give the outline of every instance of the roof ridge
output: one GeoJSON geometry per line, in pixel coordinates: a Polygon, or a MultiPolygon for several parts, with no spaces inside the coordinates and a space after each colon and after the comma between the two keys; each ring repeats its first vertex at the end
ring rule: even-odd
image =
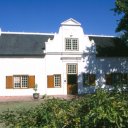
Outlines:
{"type": "Polygon", "coordinates": [[[17,34],[30,35],[55,35],[55,33],[47,33],[35,32],[2,32],[1,30],[1,34],[17,34]]]}
{"type": "Polygon", "coordinates": [[[87,36],[100,37],[116,37],[116,36],[104,35],[99,35],[87,34],[87,36]]]}

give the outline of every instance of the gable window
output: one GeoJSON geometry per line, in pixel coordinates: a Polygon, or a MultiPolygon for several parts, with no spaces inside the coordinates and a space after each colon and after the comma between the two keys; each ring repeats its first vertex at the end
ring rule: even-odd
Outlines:
{"type": "Polygon", "coordinates": [[[55,74],[53,75],[48,75],[47,78],[47,87],[50,88],[56,88],[61,87],[61,75],[59,74],[55,74]]]}
{"type": "Polygon", "coordinates": [[[14,89],[27,88],[34,88],[35,84],[35,76],[34,75],[30,76],[32,75],[28,76],[30,75],[15,75],[13,76],[6,76],[6,88],[9,89],[16,88],[14,89]]]}
{"type": "Polygon", "coordinates": [[[26,75],[22,75],[24,76],[14,76],[14,88],[27,88],[28,86],[28,76],[26,75]]]}
{"type": "Polygon", "coordinates": [[[77,51],[78,49],[78,38],[66,38],[65,41],[65,50],[70,51],[77,51]]]}
{"type": "Polygon", "coordinates": [[[96,75],[95,74],[83,73],[83,86],[94,86],[95,85],[96,75]]]}
{"type": "Polygon", "coordinates": [[[106,81],[106,85],[110,85],[121,84],[128,84],[128,74],[126,73],[109,73],[111,74],[106,74],[105,77],[106,81]]]}

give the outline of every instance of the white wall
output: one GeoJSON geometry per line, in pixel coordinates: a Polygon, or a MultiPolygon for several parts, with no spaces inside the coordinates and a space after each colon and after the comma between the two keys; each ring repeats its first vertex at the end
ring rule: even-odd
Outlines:
{"type": "Polygon", "coordinates": [[[35,91],[32,89],[6,89],[6,76],[19,75],[35,75],[35,81],[38,85],[38,92],[39,90],[40,94],[44,94],[43,93],[45,89],[45,85],[43,83],[45,75],[44,77],[44,71],[45,63],[43,58],[0,58],[0,78],[1,82],[0,83],[1,83],[0,90],[0,96],[11,96],[28,95],[33,95],[31,94],[35,91]]]}
{"type": "Polygon", "coordinates": [[[105,74],[113,72],[128,73],[128,58],[123,58],[107,57],[109,58],[105,57],[106,58],[102,57],[97,57],[93,54],[91,54],[89,55],[84,57],[84,65],[83,70],[79,76],[78,80],[79,88],[78,90],[79,94],[84,93],[92,93],[96,91],[94,90],[98,87],[96,86],[100,86],[104,88],[108,88],[110,86],[106,85],[105,84],[105,74]],[[96,84],[95,88],[94,86],[90,87],[83,87],[82,80],[83,82],[82,73],[82,72],[91,73],[97,74],[96,75],[96,84]]]}
{"type": "Polygon", "coordinates": [[[56,33],[53,40],[48,40],[50,41],[46,42],[46,54],[45,58],[46,66],[46,76],[49,75],[57,74],[61,74],[61,81],[62,87],[60,88],[47,88],[47,92],[46,93],[50,95],[66,95],[67,93],[67,78],[66,73],[67,75],[66,68],[67,63],[77,63],[78,65],[78,74],[83,68],[80,66],[84,63],[82,63],[83,57],[83,52],[86,51],[85,49],[87,45],[88,47],[92,44],[91,43],[89,40],[88,36],[85,36],[83,31],[82,27],[78,25],[74,26],[74,25],[72,26],[70,22],[70,25],[66,26],[64,25],[60,26],[59,31],[60,32],[56,33]],[[69,37],[74,38],[78,38],[79,40],[79,50],[77,51],[65,51],[65,38],[71,38],[69,37]]]}

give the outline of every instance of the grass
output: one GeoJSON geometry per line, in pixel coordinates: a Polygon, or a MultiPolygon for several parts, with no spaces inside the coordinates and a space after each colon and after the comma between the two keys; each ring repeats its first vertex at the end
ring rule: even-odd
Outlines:
{"type": "Polygon", "coordinates": [[[34,107],[42,103],[44,101],[42,100],[34,100],[32,101],[16,101],[2,102],[0,104],[0,113],[4,112],[2,111],[13,110],[26,109],[31,109],[29,108],[34,107]]]}
{"type": "MultiPolygon", "coordinates": [[[[0,114],[5,111],[12,110],[17,111],[15,110],[25,109],[29,109],[38,105],[42,103],[44,101],[41,99],[39,100],[25,101],[12,101],[4,102],[0,102],[0,114]]],[[[0,123],[0,128],[5,128],[4,124],[0,123]]]]}

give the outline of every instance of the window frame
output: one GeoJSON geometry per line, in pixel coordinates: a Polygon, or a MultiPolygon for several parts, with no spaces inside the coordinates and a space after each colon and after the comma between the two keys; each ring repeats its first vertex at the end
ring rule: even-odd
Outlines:
{"type": "Polygon", "coordinates": [[[54,76],[54,88],[60,88],[61,87],[61,74],[54,74],[53,76],[54,76]],[[55,78],[58,77],[57,79],[55,78]],[[59,80],[59,82],[57,80],[59,80]],[[60,78],[58,79],[58,78],[60,78]]]}
{"type": "Polygon", "coordinates": [[[95,86],[96,84],[96,74],[92,73],[83,73],[82,78],[83,76],[83,87],[91,86],[95,86]],[[86,79],[87,77],[87,81],[86,79]],[[91,81],[91,79],[92,79],[92,80],[91,81]],[[94,81],[93,82],[93,80],[94,80],[94,81]]]}
{"type": "Polygon", "coordinates": [[[77,63],[67,63],[67,74],[77,74],[78,73],[78,64],[77,63]],[[72,68],[75,67],[75,70],[74,69],[73,70],[69,69],[69,66],[71,68],[72,65],[72,68]],[[74,72],[75,71],[75,72],[74,72]]]}
{"type": "Polygon", "coordinates": [[[128,73],[112,72],[114,73],[105,74],[106,85],[114,85],[122,83],[122,84],[127,85],[128,83],[128,73]],[[108,80],[108,76],[110,80],[110,82],[106,80],[108,80]],[[125,78],[126,76],[126,80],[125,78]],[[119,80],[118,81],[118,79],[119,79],[119,80]],[[124,81],[123,82],[123,80],[124,80],[124,81]],[[116,81],[116,82],[115,83],[115,81],[116,81]]]}
{"type": "Polygon", "coordinates": [[[29,76],[27,75],[13,75],[13,85],[14,89],[24,89],[29,88],[29,76]],[[19,77],[19,82],[18,80],[19,84],[19,87],[16,87],[15,83],[16,85],[15,81],[15,77],[19,77]],[[23,81],[23,77],[27,77],[27,84],[26,85],[22,83],[25,81],[23,81]]]}
{"type": "Polygon", "coordinates": [[[47,75],[47,88],[61,88],[61,84],[62,86],[61,81],[61,74],[54,74],[50,75],[47,75]],[[55,76],[59,76],[60,78],[60,83],[59,81],[60,85],[58,86],[54,85],[56,84],[55,81],[56,83],[55,76]]]}
{"type": "Polygon", "coordinates": [[[65,51],[79,51],[79,39],[77,38],[65,38],[65,51]],[[67,44],[67,40],[70,40],[70,42],[68,42],[72,44],[68,44],[67,44]],[[72,41],[76,40],[76,44],[73,44],[74,42],[72,41]],[[76,45],[76,49],[74,49],[74,46],[76,45]],[[71,48],[68,47],[68,45],[70,45],[71,48]]]}

